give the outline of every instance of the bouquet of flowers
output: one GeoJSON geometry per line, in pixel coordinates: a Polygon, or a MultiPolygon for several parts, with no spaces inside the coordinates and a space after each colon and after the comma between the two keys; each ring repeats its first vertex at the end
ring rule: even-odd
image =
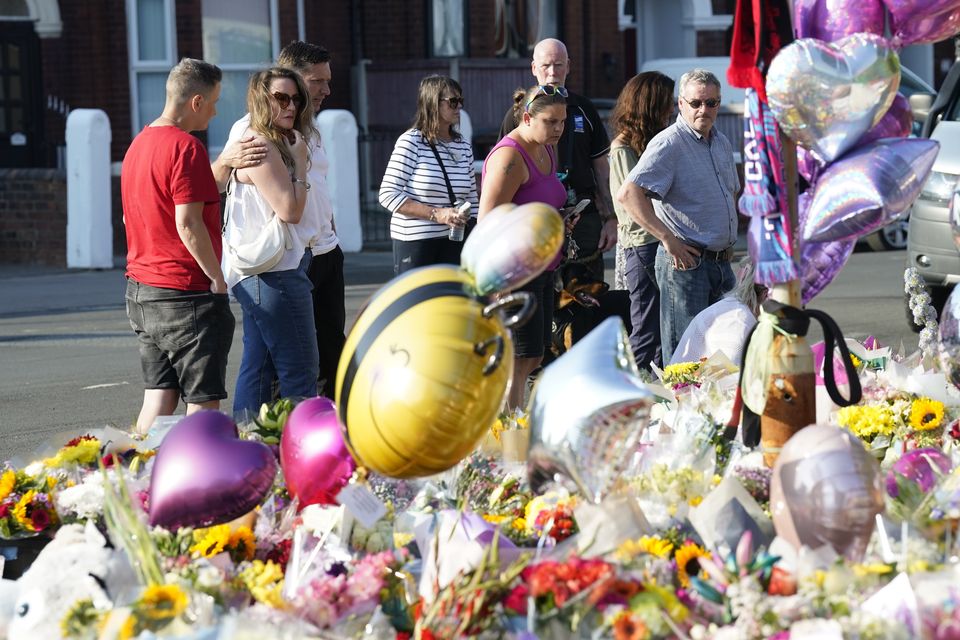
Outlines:
{"type": "Polygon", "coordinates": [[[896,390],[873,388],[869,401],[866,394],[863,404],[844,407],[836,411],[835,418],[837,424],[849,430],[862,440],[879,457],[884,457],[888,449],[895,443],[899,444],[892,452],[892,457],[884,461],[891,462],[906,450],[931,446],[942,447],[945,427],[955,421],[958,413],[956,407],[948,407],[941,401],[896,390]]]}
{"type": "Polygon", "coordinates": [[[55,480],[46,476],[32,476],[23,471],[6,468],[0,476],[0,538],[9,539],[33,536],[45,532],[51,532],[57,525],[58,519],[50,489],[55,485],[55,480]]]}

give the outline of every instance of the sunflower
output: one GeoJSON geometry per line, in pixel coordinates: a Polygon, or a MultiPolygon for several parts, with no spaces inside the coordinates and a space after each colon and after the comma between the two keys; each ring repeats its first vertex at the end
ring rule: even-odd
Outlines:
{"type": "Polygon", "coordinates": [[[188,603],[187,594],[178,585],[155,585],[146,588],[137,607],[140,613],[147,618],[154,620],[172,619],[178,616],[186,610],[188,603]]]}
{"type": "Polygon", "coordinates": [[[250,528],[246,526],[242,526],[231,532],[229,537],[228,546],[236,557],[247,560],[252,560],[256,549],[256,540],[250,528]]]}
{"type": "Polygon", "coordinates": [[[16,474],[12,469],[7,469],[0,477],[0,501],[1,501],[8,497],[15,487],[16,481],[16,474]]]}
{"type": "Polygon", "coordinates": [[[692,542],[688,541],[676,551],[675,557],[675,561],[677,565],[677,577],[682,587],[686,588],[690,586],[689,576],[691,573],[695,574],[699,572],[700,568],[697,560],[700,558],[708,558],[711,554],[700,546],[692,542]]]}
{"type": "Polygon", "coordinates": [[[925,397],[921,397],[912,402],[910,414],[910,425],[914,431],[927,431],[935,429],[941,426],[944,416],[944,404],[938,401],[925,397]]]}
{"type": "Polygon", "coordinates": [[[628,540],[623,543],[617,551],[617,556],[624,560],[627,560],[632,557],[643,554],[648,554],[660,558],[667,558],[673,550],[673,543],[655,536],[644,536],[635,540],[628,540]]]}
{"type": "Polygon", "coordinates": [[[205,529],[201,529],[194,531],[195,544],[190,547],[190,553],[196,553],[202,557],[209,558],[221,553],[228,545],[230,541],[230,527],[227,525],[219,525],[205,529]]]}
{"type": "Polygon", "coordinates": [[[12,510],[12,514],[19,525],[28,531],[34,531],[33,522],[27,511],[31,504],[36,493],[34,490],[30,490],[22,495],[12,510]]]}

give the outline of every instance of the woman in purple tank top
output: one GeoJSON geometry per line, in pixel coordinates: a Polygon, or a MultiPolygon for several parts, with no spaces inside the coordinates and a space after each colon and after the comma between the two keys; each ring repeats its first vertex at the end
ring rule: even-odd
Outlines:
{"type": "MultiPolygon", "coordinates": [[[[547,85],[517,91],[514,96],[514,113],[518,126],[492,149],[484,161],[478,223],[482,225],[485,215],[498,205],[512,202],[518,205],[533,202],[543,202],[559,209],[566,203],[566,189],[557,177],[554,147],[562,134],[566,115],[566,89],[547,85]]],[[[518,290],[534,293],[537,303],[536,311],[527,323],[514,332],[515,352],[513,380],[507,400],[508,409],[522,407],[527,379],[540,363],[551,337],[555,297],[553,271],[559,263],[559,254],[551,268],[518,290]]]]}

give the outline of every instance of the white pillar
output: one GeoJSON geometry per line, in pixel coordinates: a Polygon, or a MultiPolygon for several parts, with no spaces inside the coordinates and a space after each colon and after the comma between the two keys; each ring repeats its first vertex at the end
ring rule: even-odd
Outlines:
{"type": "Polygon", "coordinates": [[[342,250],[349,252],[359,252],[362,248],[362,229],[360,213],[360,184],[358,146],[358,128],[355,118],[349,111],[337,109],[328,109],[320,112],[316,120],[326,154],[329,160],[329,168],[327,180],[336,223],[336,230],[342,250]]]}
{"type": "Polygon", "coordinates": [[[111,140],[111,131],[109,119],[104,111],[97,109],[75,109],[70,112],[66,124],[67,166],[67,247],[66,255],[68,268],[113,268],[110,144],[111,140]]]}

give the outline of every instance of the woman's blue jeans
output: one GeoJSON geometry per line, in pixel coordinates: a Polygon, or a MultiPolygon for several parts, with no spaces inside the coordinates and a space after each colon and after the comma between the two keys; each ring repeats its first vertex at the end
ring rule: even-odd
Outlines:
{"type": "Polygon", "coordinates": [[[247,410],[257,413],[263,403],[273,401],[273,381],[278,378],[281,397],[313,397],[317,395],[317,382],[319,371],[319,360],[313,311],[312,286],[306,272],[311,256],[309,249],[297,269],[265,273],[243,279],[232,290],[243,311],[243,353],[234,398],[234,413],[247,410]]]}

